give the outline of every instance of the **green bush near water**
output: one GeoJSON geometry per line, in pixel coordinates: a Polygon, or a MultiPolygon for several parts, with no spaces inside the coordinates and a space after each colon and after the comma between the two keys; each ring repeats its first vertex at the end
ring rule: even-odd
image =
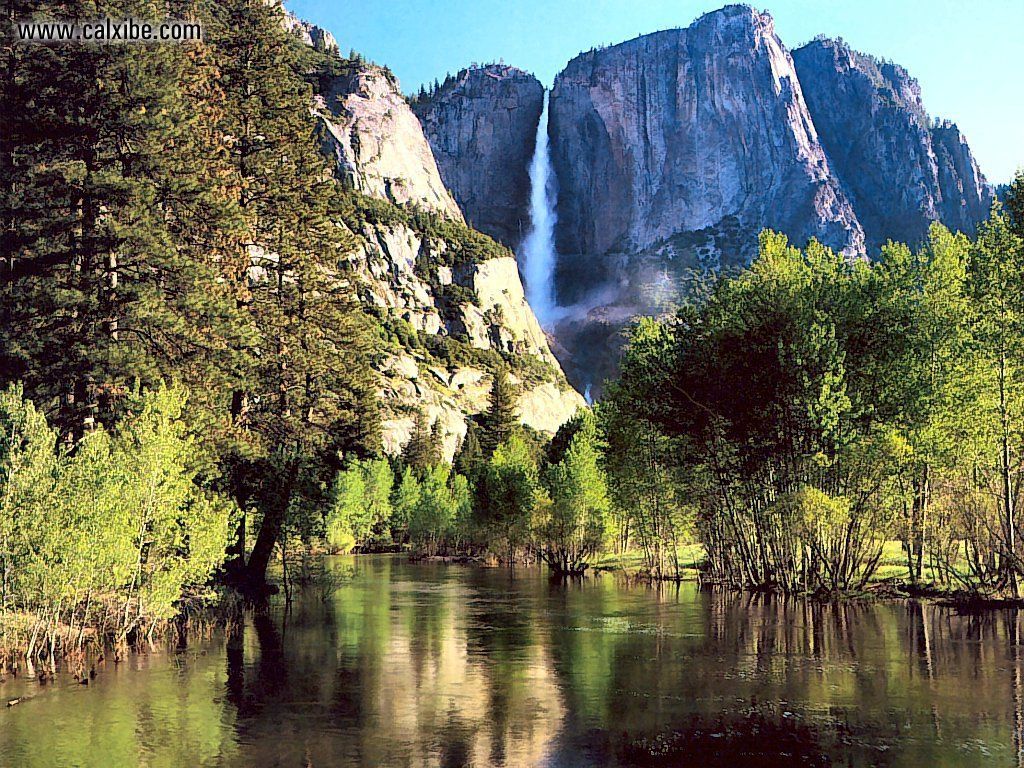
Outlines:
{"type": "Polygon", "coordinates": [[[209,459],[186,416],[187,398],[181,388],[167,387],[131,396],[126,415],[114,430],[97,428],[87,433],[73,450],[59,442],[57,432],[16,385],[0,394],[0,627],[0,648],[69,647],[82,643],[86,627],[120,642],[140,633],[150,633],[177,614],[183,597],[197,596],[224,559],[230,525],[238,510],[232,501],[203,486],[209,459]]]}

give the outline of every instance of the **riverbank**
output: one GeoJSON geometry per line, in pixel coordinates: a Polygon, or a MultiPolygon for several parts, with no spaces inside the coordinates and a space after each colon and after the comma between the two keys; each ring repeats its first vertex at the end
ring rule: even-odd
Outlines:
{"type": "MultiPolygon", "coordinates": [[[[824,600],[918,600],[956,608],[961,611],[974,612],[1012,608],[1024,608],[1024,599],[994,592],[973,591],[955,583],[941,583],[939,570],[926,562],[922,579],[915,583],[909,576],[910,572],[901,543],[896,540],[885,543],[877,569],[862,589],[845,593],[822,592],[805,594],[809,597],[824,600]]],[[[674,558],[670,555],[666,556],[666,565],[661,575],[651,572],[642,550],[631,550],[625,553],[601,553],[592,564],[592,571],[620,574],[631,580],[658,582],[676,582],[697,581],[707,586],[735,589],[729,586],[711,583],[705,578],[706,556],[704,549],[698,543],[679,546],[674,558]],[[679,563],[678,577],[673,565],[679,563]]]]}
{"type": "Polygon", "coordinates": [[[116,619],[116,606],[106,611],[90,613],[84,608],[67,610],[66,617],[58,621],[31,613],[10,611],[0,614],[0,675],[26,673],[40,676],[43,681],[54,676],[60,670],[85,672],[96,659],[108,659],[117,662],[135,650],[164,646],[175,646],[205,636],[236,621],[249,601],[235,590],[223,586],[187,595],[176,603],[177,612],[169,618],[150,621],[125,632],[116,619]]]}
{"type": "MultiPolygon", "coordinates": [[[[226,624],[239,614],[247,599],[234,590],[223,586],[195,594],[179,603],[180,612],[175,617],[141,627],[130,636],[120,636],[112,624],[85,622],[76,619],[53,625],[32,614],[10,612],[0,616],[0,671],[27,666],[53,667],[67,661],[80,667],[82,659],[108,652],[115,658],[130,648],[157,642],[177,642],[183,635],[206,631],[212,626],[226,624]]],[[[1024,607],[1024,601],[1000,594],[978,592],[936,582],[934,570],[925,568],[926,579],[912,583],[900,543],[888,542],[877,570],[862,590],[846,593],[818,593],[802,595],[822,602],[862,600],[880,601],[913,600],[952,607],[962,612],[979,612],[1024,607]]],[[[650,572],[643,551],[633,550],[623,553],[602,553],[594,559],[587,573],[620,575],[630,582],[695,582],[725,591],[749,591],[709,583],[705,576],[705,552],[699,544],[687,544],[666,559],[666,568],[660,575],[650,572]]],[[[287,583],[277,562],[271,575],[280,583],[285,600],[291,600],[291,590],[315,583],[328,590],[334,583],[332,573],[321,565],[329,555],[321,551],[290,554],[287,583]]],[[[408,549],[393,548],[387,554],[413,564],[442,563],[489,568],[498,566],[495,560],[473,555],[422,555],[408,549]]],[[[352,554],[359,559],[380,556],[380,552],[352,554]]],[[[516,567],[541,565],[533,560],[516,567]]]]}

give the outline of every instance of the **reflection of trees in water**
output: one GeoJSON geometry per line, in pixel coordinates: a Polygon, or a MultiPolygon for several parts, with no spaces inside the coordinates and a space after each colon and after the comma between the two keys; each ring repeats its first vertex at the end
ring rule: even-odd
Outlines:
{"type": "Polygon", "coordinates": [[[529,618],[512,610],[501,590],[470,591],[455,571],[440,569],[429,578],[405,581],[389,572],[371,572],[341,586],[328,602],[299,594],[289,615],[276,610],[252,615],[242,636],[229,639],[227,697],[242,719],[237,731],[244,743],[260,745],[248,765],[300,764],[311,765],[537,765],[562,716],[556,687],[551,683],[550,662],[531,637],[529,618]]]}
{"type": "Polygon", "coordinates": [[[1014,723],[1014,747],[1015,763],[1018,768],[1024,765],[1024,669],[1022,669],[1024,650],[1020,645],[1024,639],[1021,625],[1024,620],[1019,611],[1014,610],[1011,621],[1012,625],[1013,683],[1014,723]]]}
{"type": "MultiPolygon", "coordinates": [[[[628,763],[629,745],[717,724],[724,714],[749,707],[786,741],[791,718],[829,736],[815,741],[803,730],[810,751],[835,749],[837,733],[893,756],[909,731],[916,740],[921,764],[938,764],[953,746],[975,740],[1006,744],[1012,732],[1014,753],[1020,752],[1024,707],[1019,649],[1020,619],[1015,612],[960,615],[949,609],[914,603],[822,603],[767,595],[697,590],[691,585],[624,589],[611,579],[555,583],[452,568],[414,578],[375,567],[340,586],[330,599],[298,599],[290,616],[275,610],[252,616],[243,633],[228,635],[226,688],[242,744],[259,744],[258,764],[537,765],[550,755],[585,756],[595,764],[628,763]]],[[[744,723],[724,722],[723,727],[743,737],[744,723]]]]}
{"type": "Polygon", "coordinates": [[[794,768],[824,768],[833,765],[832,753],[840,740],[855,746],[845,755],[844,764],[886,766],[896,758],[895,754],[858,745],[843,728],[818,726],[769,707],[752,707],[745,711],[722,713],[712,718],[693,716],[670,727],[647,733],[626,735],[613,746],[619,763],[623,767],[670,768],[775,768],[781,765],[794,768]]]}
{"type": "MultiPolygon", "coordinates": [[[[921,764],[938,764],[955,743],[1005,745],[1012,727],[1016,755],[1024,742],[1024,702],[1013,636],[1021,624],[1016,612],[964,617],[947,608],[914,603],[820,602],[769,595],[721,591],[696,592],[684,587],[673,612],[673,595],[659,595],[639,624],[614,618],[633,615],[622,594],[600,596],[566,593],[566,623],[584,631],[551,633],[549,642],[571,722],[582,728],[597,723],[616,744],[621,734],[648,734],[690,712],[711,718],[751,701],[784,707],[815,722],[848,729],[857,739],[893,751],[909,731],[920,740],[921,764]],[[611,616],[604,627],[593,626],[593,615],[611,616]]],[[[575,735],[574,748],[586,748],[575,735]]],[[[600,742],[589,736],[590,747],[600,742]]]]}

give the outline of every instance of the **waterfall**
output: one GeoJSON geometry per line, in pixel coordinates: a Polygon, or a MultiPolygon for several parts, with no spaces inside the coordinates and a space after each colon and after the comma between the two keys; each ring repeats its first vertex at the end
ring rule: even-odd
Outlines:
{"type": "Polygon", "coordinates": [[[545,93],[542,111],[538,125],[534,152],[529,171],[531,185],[530,204],[531,227],[522,245],[523,270],[526,284],[527,299],[542,327],[549,327],[555,315],[554,278],[556,259],[554,232],[556,220],[555,202],[557,198],[556,180],[552,169],[548,137],[548,92],[545,93]]]}

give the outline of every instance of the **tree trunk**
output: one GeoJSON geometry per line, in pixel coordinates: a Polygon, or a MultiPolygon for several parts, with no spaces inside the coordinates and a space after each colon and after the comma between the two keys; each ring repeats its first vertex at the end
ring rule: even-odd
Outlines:
{"type": "Polygon", "coordinates": [[[925,533],[930,494],[930,465],[926,463],[921,467],[920,475],[914,479],[914,496],[912,518],[912,536],[911,581],[916,584],[923,576],[923,558],[925,533]]]}
{"type": "Polygon", "coordinates": [[[267,568],[273,554],[273,550],[279,539],[284,526],[287,511],[292,495],[296,467],[287,462],[283,468],[283,477],[281,493],[274,504],[268,505],[254,543],[245,571],[246,584],[253,588],[265,587],[267,568]]]}
{"type": "Polygon", "coordinates": [[[285,504],[280,504],[266,511],[254,544],[245,570],[246,580],[249,585],[255,587],[260,587],[266,585],[266,571],[283,526],[285,514],[285,504]]]}
{"type": "MultiPolygon", "coordinates": [[[[246,508],[248,504],[247,494],[243,490],[243,485],[237,480],[231,484],[234,486],[233,493],[236,503],[242,513],[235,529],[233,539],[228,545],[225,567],[227,574],[236,577],[244,576],[246,568],[245,556],[246,540],[246,508]]],[[[237,389],[232,391],[231,412],[231,423],[237,425],[243,415],[245,404],[245,393],[237,389]]]]}

